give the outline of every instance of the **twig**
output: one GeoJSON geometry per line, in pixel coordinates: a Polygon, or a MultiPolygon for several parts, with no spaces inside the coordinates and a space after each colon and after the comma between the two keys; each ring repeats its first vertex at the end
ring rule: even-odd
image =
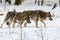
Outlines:
{"type": "Polygon", "coordinates": [[[42,40],[45,39],[43,37],[43,33],[42,28],[41,26],[41,36],[42,40]]]}
{"type": "Polygon", "coordinates": [[[22,26],[21,28],[21,40],[22,40],[22,26]]]}

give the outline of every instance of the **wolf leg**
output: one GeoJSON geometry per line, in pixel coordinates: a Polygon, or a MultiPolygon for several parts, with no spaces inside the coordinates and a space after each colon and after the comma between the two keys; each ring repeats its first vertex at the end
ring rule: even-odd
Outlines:
{"type": "Polygon", "coordinates": [[[39,20],[44,24],[45,29],[46,27],[46,25],[44,21],[43,20],[39,20]]]}

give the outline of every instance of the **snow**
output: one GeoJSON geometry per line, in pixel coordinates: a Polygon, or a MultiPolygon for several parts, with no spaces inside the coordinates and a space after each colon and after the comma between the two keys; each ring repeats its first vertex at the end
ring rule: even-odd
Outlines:
{"type": "MultiPolygon", "coordinates": [[[[13,11],[14,9],[18,12],[23,12],[25,10],[42,10],[48,12],[50,11],[53,16],[53,12],[54,14],[53,21],[46,20],[45,23],[46,21],[46,26],[48,27],[44,28],[42,23],[40,21],[38,26],[40,27],[39,28],[35,28],[35,24],[34,21],[30,21],[33,22],[31,24],[27,24],[27,28],[23,27],[22,30],[22,40],[42,40],[42,36],[43,36],[43,40],[60,40],[60,6],[57,6],[55,9],[51,10],[52,8],[52,6],[44,6],[46,5],[42,6],[37,6],[37,4],[35,5],[33,1],[35,0],[33,0],[31,1],[32,0],[28,1],[30,0],[27,0],[23,2],[23,4],[18,6],[14,5],[13,4],[13,3],[10,5],[7,4],[5,9],[5,7],[2,7],[5,5],[0,6],[0,11],[1,9],[4,14],[3,16],[0,16],[0,26],[3,21],[8,11],[13,11]],[[42,29],[41,30],[41,28],[42,28],[42,29]]],[[[9,29],[11,28],[7,28],[9,27],[5,24],[3,26],[3,28],[0,28],[0,40],[21,40],[21,30],[17,25],[16,23],[15,28],[9,29]]]]}

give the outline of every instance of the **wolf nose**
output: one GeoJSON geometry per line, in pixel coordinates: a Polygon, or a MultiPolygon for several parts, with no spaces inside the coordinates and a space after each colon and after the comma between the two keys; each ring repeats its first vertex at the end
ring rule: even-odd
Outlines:
{"type": "Polygon", "coordinates": [[[27,23],[31,23],[31,21],[27,21],[27,23]]]}
{"type": "Polygon", "coordinates": [[[32,23],[30,21],[26,23],[32,23]]]}
{"type": "Polygon", "coordinates": [[[11,23],[7,22],[5,23],[8,25],[11,23]]]}
{"type": "Polygon", "coordinates": [[[51,21],[54,19],[49,19],[51,21]]]}

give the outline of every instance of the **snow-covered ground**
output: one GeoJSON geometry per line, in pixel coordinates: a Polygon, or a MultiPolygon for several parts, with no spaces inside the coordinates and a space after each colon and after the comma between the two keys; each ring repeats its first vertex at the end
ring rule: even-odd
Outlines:
{"type": "Polygon", "coordinates": [[[53,14],[54,13],[53,21],[49,21],[49,20],[44,21],[46,22],[47,27],[45,28],[43,27],[43,24],[41,22],[39,22],[39,28],[35,28],[34,24],[35,25],[34,21],[33,20],[31,24],[27,24],[27,28],[25,28],[24,27],[22,28],[22,34],[21,34],[21,29],[17,26],[17,24],[15,25],[15,28],[10,29],[10,28],[7,28],[7,25],[5,24],[3,25],[3,28],[0,28],[0,40],[21,40],[21,38],[22,38],[22,40],[42,40],[43,37],[43,40],[60,40],[60,6],[59,6],[52,10],[51,10],[53,6],[46,6],[44,5],[44,6],[37,6],[37,4],[34,4],[34,0],[31,1],[31,0],[27,0],[23,2],[23,4],[18,6],[12,4],[10,5],[7,4],[6,7],[3,7],[4,5],[0,6],[0,10],[2,10],[4,14],[3,16],[0,16],[0,26],[3,21],[8,11],[13,11],[15,8],[17,12],[23,12],[24,10],[43,10],[43,11],[49,12],[50,10],[51,14],[53,14]],[[14,32],[12,33],[12,31],[14,32]],[[43,28],[41,29],[41,28],[43,28]],[[41,31],[41,30],[43,30],[41,31]],[[22,37],[21,37],[22,36],[22,37]]]}

